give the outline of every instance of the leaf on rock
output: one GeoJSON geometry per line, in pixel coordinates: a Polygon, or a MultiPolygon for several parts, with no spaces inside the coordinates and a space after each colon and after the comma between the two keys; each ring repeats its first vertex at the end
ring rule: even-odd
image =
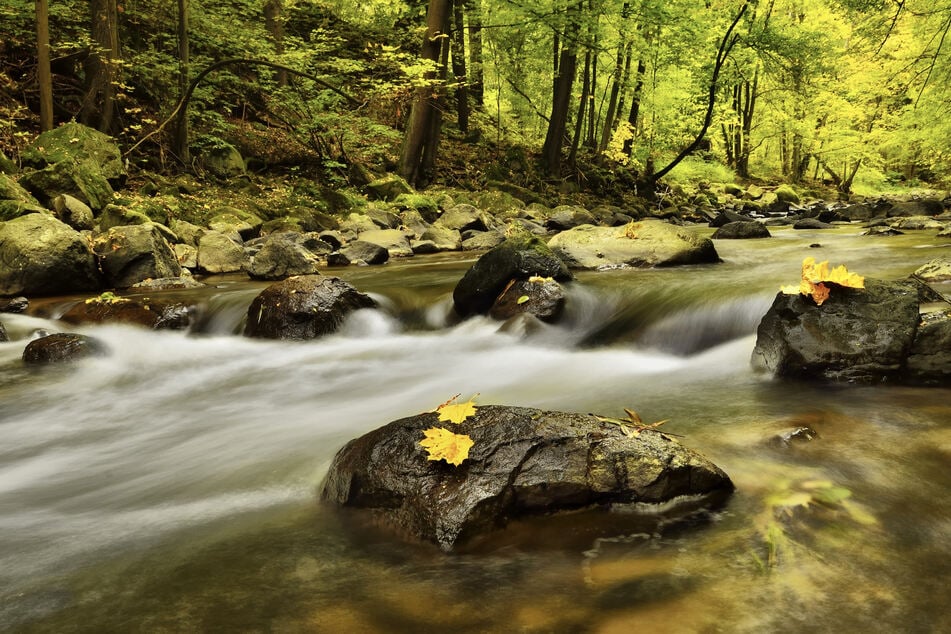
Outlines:
{"type": "Polygon", "coordinates": [[[468,457],[468,452],[475,442],[466,434],[456,434],[444,428],[431,428],[424,431],[425,438],[418,443],[429,453],[427,459],[431,461],[444,460],[448,463],[458,466],[468,457]]]}
{"type": "Polygon", "coordinates": [[[816,304],[820,306],[828,299],[830,292],[829,284],[853,288],[864,288],[864,277],[854,273],[849,273],[844,264],[836,267],[830,271],[828,261],[817,263],[813,257],[808,257],[803,260],[801,270],[801,280],[799,286],[789,285],[780,287],[783,294],[799,294],[811,296],[816,304]]]}
{"type": "Polygon", "coordinates": [[[457,424],[461,423],[471,416],[475,415],[476,411],[476,406],[474,400],[475,396],[465,403],[452,403],[458,395],[449,401],[438,406],[437,409],[439,416],[438,420],[451,422],[457,424]]]}

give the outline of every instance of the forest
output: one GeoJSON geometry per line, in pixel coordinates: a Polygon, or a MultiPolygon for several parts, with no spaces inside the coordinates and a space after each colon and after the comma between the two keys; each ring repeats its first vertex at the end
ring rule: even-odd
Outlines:
{"type": "Polygon", "coordinates": [[[475,189],[496,180],[556,193],[584,191],[620,199],[632,194],[650,197],[671,178],[782,182],[834,196],[881,193],[904,187],[946,187],[951,176],[951,103],[947,35],[951,25],[951,3],[916,0],[770,0],[766,1],[544,0],[528,3],[500,0],[365,1],[325,0],[135,0],[47,1],[7,0],[0,9],[0,149],[11,161],[42,130],[75,120],[116,137],[131,167],[164,173],[203,172],[203,156],[226,144],[239,149],[251,172],[296,175],[340,188],[361,185],[372,176],[395,170],[419,188],[439,184],[475,189]]]}

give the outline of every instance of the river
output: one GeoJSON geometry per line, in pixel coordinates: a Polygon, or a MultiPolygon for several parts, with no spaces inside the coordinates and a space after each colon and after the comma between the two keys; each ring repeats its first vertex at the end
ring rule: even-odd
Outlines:
{"type": "Polygon", "coordinates": [[[571,286],[565,323],[526,332],[480,318],[447,324],[450,292],[475,256],[429,256],[334,272],[380,300],[383,310],[357,312],[341,333],[308,343],[257,341],[235,336],[247,306],[264,284],[223,276],[205,290],[184,292],[204,305],[196,333],[156,332],[116,325],[71,328],[104,340],[113,353],[66,368],[27,371],[18,360],[32,332],[66,329],[53,318],[76,297],[35,301],[30,315],[1,315],[13,341],[0,345],[0,630],[16,632],[655,632],[951,632],[947,584],[951,571],[951,390],[788,383],[753,373],[749,364],[756,326],[781,284],[797,283],[801,259],[810,255],[874,278],[899,279],[934,257],[948,256],[951,243],[926,232],[886,238],[860,236],[860,227],[847,226],[828,231],[774,230],[771,240],[717,242],[722,264],[662,269],[585,272],[571,286]],[[475,552],[450,555],[388,535],[316,503],[316,492],[335,452],[349,439],[397,418],[432,409],[456,393],[482,404],[497,403],[623,416],[623,407],[637,410],[647,422],[669,418],[664,428],[723,468],[738,487],[725,508],[689,520],[596,534],[569,521],[555,530],[520,524],[475,552]],[[819,438],[786,446],[769,439],[801,425],[815,429],[819,438]]]}

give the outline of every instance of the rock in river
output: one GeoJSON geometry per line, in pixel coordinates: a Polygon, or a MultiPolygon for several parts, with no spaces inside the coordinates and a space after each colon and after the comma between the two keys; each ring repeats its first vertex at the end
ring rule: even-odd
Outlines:
{"type": "Polygon", "coordinates": [[[666,503],[682,496],[708,496],[709,503],[722,501],[734,488],[728,476],[705,458],[660,432],[643,432],[633,438],[623,434],[618,425],[604,422],[594,415],[559,412],[508,406],[483,406],[461,424],[439,423],[437,413],[429,412],[395,421],[352,441],[339,451],[322,486],[321,499],[341,506],[367,509],[385,525],[450,550],[478,536],[487,534],[518,518],[585,508],[633,509],[636,504],[666,503]],[[467,457],[459,466],[427,459],[427,453],[420,445],[425,428],[452,427],[452,433],[468,434],[474,442],[467,457]]]}
{"type": "Polygon", "coordinates": [[[249,337],[262,338],[303,340],[310,339],[334,332],[343,322],[347,315],[358,309],[375,307],[376,303],[372,298],[358,291],[353,286],[337,277],[318,275],[306,275],[292,277],[269,286],[254,299],[249,308],[244,334],[249,337]]]}
{"type": "Polygon", "coordinates": [[[108,348],[99,340],[83,335],[72,333],[55,333],[31,341],[24,350],[22,357],[25,364],[32,365],[44,365],[67,362],[87,357],[104,356],[108,353],[108,348]]]}

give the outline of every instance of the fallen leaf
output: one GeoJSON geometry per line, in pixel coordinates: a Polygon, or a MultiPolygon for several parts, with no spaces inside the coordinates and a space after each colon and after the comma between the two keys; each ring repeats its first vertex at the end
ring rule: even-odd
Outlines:
{"type": "Polygon", "coordinates": [[[521,295],[517,300],[516,303],[519,305],[526,303],[530,300],[529,296],[525,295],[521,295]]]}
{"type": "Polygon", "coordinates": [[[785,294],[800,294],[812,297],[814,302],[820,306],[827,300],[830,294],[830,288],[827,284],[853,288],[864,288],[864,277],[854,273],[849,273],[844,264],[836,267],[830,271],[828,261],[817,263],[813,257],[808,257],[803,260],[801,268],[801,280],[799,285],[786,285],[781,287],[781,292],[785,294]]]}
{"type": "Polygon", "coordinates": [[[418,443],[429,453],[427,459],[431,461],[444,460],[448,463],[458,466],[468,457],[468,452],[475,442],[466,434],[456,434],[444,428],[431,428],[424,431],[425,438],[418,443]]]}
{"type": "Polygon", "coordinates": [[[447,421],[457,424],[461,423],[471,416],[475,415],[476,411],[476,406],[474,401],[475,395],[469,401],[462,403],[453,403],[456,397],[445,403],[437,407],[440,421],[447,421]]]}

